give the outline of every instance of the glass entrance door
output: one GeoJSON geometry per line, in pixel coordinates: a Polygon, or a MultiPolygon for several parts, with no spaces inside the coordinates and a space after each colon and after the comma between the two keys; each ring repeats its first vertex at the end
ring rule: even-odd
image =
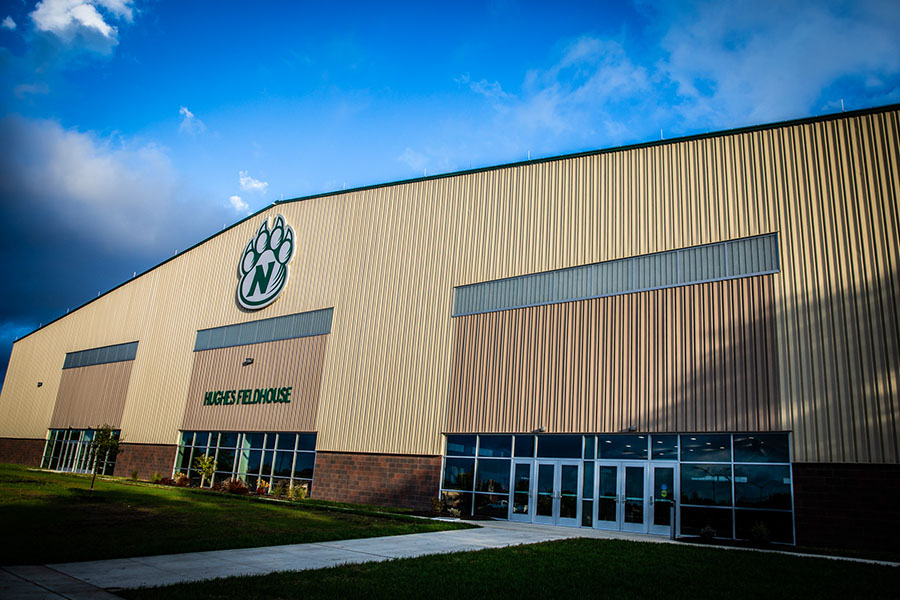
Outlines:
{"type": "Polygon", "coordinates": [[[651,495],[650,499],[651,509],[650,533],[669,535],[673,526],[676,491],[675,487],[676,479],[675,475],[676,463],[660,464],[654,461],[651,467],[651,495]]]}
{"type": "Polygon", "coordinates": [[[647,532],[647,465],[643,463],[615,462],[598,462],[597,467],[597,512],[594,520],[596,528],[638,532],[647,532]]]}
{"type": "Polygon", "coordinates": [[[537,461],[535,465],[535,497],[534,522],[557,525],[574,526],[580,526],[580,491],[579,487],[581,463],[577,461],[537,461]]]}
{"type": "Polygon", "coordinates": [[[534,511],[532,487],[532,474],[533,464],[530,460],[526,462],[515,462],[513,468],[513,501],[511,505],[509,519],[515,521],[531,522],[534,511]]]}

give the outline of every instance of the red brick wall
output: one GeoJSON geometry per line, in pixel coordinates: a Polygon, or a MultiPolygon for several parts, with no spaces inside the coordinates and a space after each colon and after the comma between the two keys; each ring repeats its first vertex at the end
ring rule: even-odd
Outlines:
{"type": "Polygon", "coordinates": [[[0,438],[0,462],[18,464],[29,466],[40,466],[41,460],[45,445],[45,440],[38,439],[0,438]]]}
{"type": "Polygon", "coordinates": [[[139,479],[149,479],[152,474],[157,471],[165,477],[171,476],[177,448],[175,445],[146,444],[134,444],[122,443],[120,453],[117,458],[114,475],[128,478],[133,470],[137,470],[139,479]]]}
{"type": "Polygon", "coordinates": [[[793,467],[796,533],[798,545],[829,547],[841,547],[875,549],[893,549],[896,545],[896,536],[900,526],[900,465],[823,463],[795,463],[793,467]]]}
{"type": "Polygon", "coordinates": [[[341,453],[317,451],[313,487],[311,498],[385,506],[399,506],[420,509],[431,509],[431,499],[438,496],[441,462],[440,456],[341,453]]]}

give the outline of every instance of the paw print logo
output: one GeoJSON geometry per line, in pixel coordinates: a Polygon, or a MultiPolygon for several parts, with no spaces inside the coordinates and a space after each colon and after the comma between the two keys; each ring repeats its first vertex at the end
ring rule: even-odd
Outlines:
{"type": "Polygon", "coordinates": [[[267,217],[260,226],[256,235],[246,246],[238,268],[239,283],[237,289],[238,303],[247,310],[258,310],[272,303],[284,288],[288,277],[288,264],[294,252],[294,233],[292,228],[286,224],[283,216],[277,215],[270,231],[267,217]]]}

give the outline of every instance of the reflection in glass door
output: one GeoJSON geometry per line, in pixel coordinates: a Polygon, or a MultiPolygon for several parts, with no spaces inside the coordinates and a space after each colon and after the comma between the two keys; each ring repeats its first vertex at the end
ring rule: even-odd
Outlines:
{"type": "Polygon", "coordinates": [[[597,509],[595,527],[602,529],[641,532],[647,532],[647,524],[646,463],[609,462],[597,464],[597,509]]]}
{"type": "Polygon", "coordinates": [[[532,463],[530,462],[518,462],[514,463],[513,472],[513,501],[511,505],[510,520],[518,521],[531,522],[532,518],[533,508],[531,504],[532,496],[531,488],[532,480],[532,463]]]}
{"type": "Polygon", "coordinates": [[[557,525],[580,526],[580,500],[579,485],[581,463],[573,461],[538,461],[536,465],[535,499],[534,522],[557,525]]]}
{"type": "Polygon", "coordinates": [[[671,510],[675,505],[676,492],[675,487],[675,463],[660,465],[654,461],[651,474],[651,512],[650,533],[669,535],[671,531],[673,510],[671,510]]]}

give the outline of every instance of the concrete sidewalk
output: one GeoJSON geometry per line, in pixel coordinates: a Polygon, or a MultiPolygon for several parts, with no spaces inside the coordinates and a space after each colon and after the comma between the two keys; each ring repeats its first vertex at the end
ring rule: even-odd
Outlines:
{"type": "MultiPolygon", "coordinates": [[[[392,559],[511,546],[580,537],[664,543],[676,543],[664,537],[587,529],[516,523],[504,521],[479,522],[480,528],[349,540],[155,556],[33,566],[0,568],[0,598],[9,599],[67,598],[73,600],[106,600],[117,597],[110,593],[120,589],[162,585],[240,575],[261,575],[279,571],[316,569],[344,564],[384,561],[392,559]]],[[[878,564],[890,563],[858,560],[878,564]]],[[[763,552],[778,552],[770,550],[755,550],[763,552]]]]}

